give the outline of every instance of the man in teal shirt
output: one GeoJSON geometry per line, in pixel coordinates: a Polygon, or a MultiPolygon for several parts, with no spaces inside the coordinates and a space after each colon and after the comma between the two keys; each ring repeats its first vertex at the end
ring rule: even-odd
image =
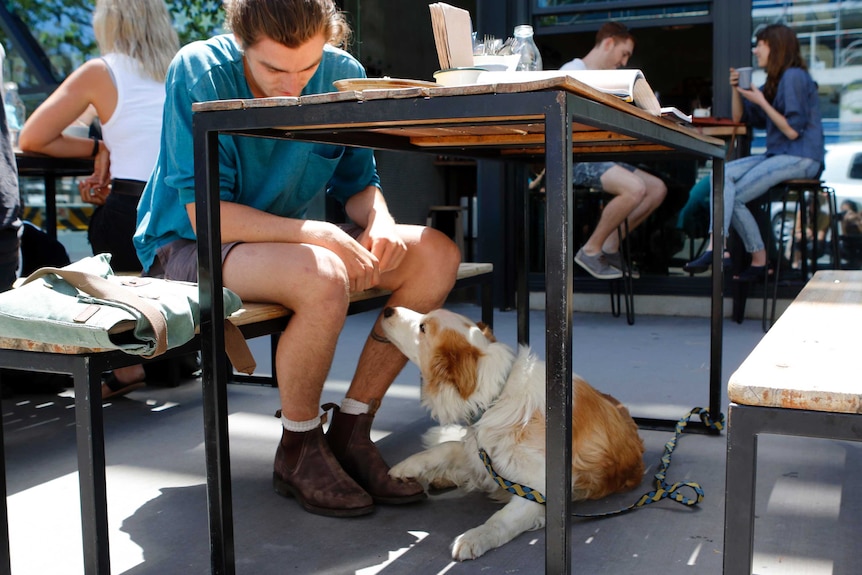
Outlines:
{"type": "MultiPolygon", "coordinates": [[[[369,437],[372,418],[386,391],[407,360],[381,336],[377,321],[365,344],[352,383],[325,436],[321,428],[320,397],[349,304],[349,293],[377,287],[393,290],[390,303],[426,312],[442,305],[455,280],[460,257],[456,244],[434,229],[396,224],[387,209],[371,151],[358,148],[222,135],[219,144],[223,283],[245,300],[280,303],[294,312],[276,351],[276,364],[284,432],[276,453],[273,480],[277,493],[296,497],[307,511],[330,516],[354,516],[372,512],[375,503],[396,504],[423,500],[424,493],[419,483],[394,481],[388,477],[388,467],[369,437]],[[310,201],[323,192],[341,201],[354,227],[304,219],[310,201]]],[[[145,270],[150,274],[191,281],[197,280],[194,203],[194,172],[191,110],[193,102],[240,98],[289,97],[333,91],[333,80],[365,76],[361,64],[337,46],[344,45],[351,31],[332,0],[234,0],[226,5],[228,27],[234,33],[191,44],[181,49],[168,72],[160,157],[139,203],[135,244],[145,270]]]]}

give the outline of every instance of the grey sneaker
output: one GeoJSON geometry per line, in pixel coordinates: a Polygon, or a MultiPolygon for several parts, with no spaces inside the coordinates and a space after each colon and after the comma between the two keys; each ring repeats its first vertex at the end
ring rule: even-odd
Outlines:
{"type": "Polygon", "coordinates": [[[586,254],[581,247],[573,260],[594,277],[598,279],[606,280],[622,278],[622,272],[618,269],[611,267],[605,258],[602,253],[591,256],[586,254]]]}
{"type": "MultiPolygon", "coordinates": [[[[619,251],[611,253],[608,253],[603,251],[602,254],[608,264],[612,267],[624,272],[623,261],[619,251]]],[[[637,279],[641,276],[639,271],[632,263],[630,266],[631,278],[637,279]]]]}

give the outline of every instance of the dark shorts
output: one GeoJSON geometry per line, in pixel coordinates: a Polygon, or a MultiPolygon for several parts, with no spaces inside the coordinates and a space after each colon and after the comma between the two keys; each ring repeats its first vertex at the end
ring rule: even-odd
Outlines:
{"type": "Polygon", "coordinates": [[[19,250],[20,244],[18,227],[10,228],[0,230],[0,292],[10,289],[16,279],[19,260],[19,250]]]}
{"type": "MultiPolygon", "coordinates": [[[[182,239],[166,244],[157,250],[156,258],[146,276],[161,277],[171,280],[193,282],[198,282],[197,247],[196,241],[182,239]]],[[[340,228],[356,239],[364,230],[355,224],[339,224],[340,228]]],[[[233,247],[243,242],[222,243],[221,250],[221,259],[222,265],[233,247]]]]}
{"type": "MultiPolygon", "coordinates": [[[[196,242],[191,240],[179,239],[162,246],[157,250],[156,257],[152,265],[145,275],[179,281],[198,282],[198,271],[197,246],[196,242]]],[[[221,245],[221,262],[223,263],[231,249],[242,242],[232,242],[221,245]]]]}
{"type": "Polygon", "coordinates": [[[573,185],[579,187],[594,188],[601,189],[601,176],[613,166],[620,166],[634,173],[638,168],[630,164],[619,162],[580,162],[573,164],[573,185]]]}

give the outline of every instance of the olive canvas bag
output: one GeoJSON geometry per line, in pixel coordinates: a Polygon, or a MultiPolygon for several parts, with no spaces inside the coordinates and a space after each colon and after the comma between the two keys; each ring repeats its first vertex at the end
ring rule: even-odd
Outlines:
{"type": "MultiPolygon", "coordinates": [[[[95,350],[117,349],[149,359],[188,342],[194,337],[200,321],[199,290],[197,284],[155,278],[115,275],[110,266],[110,254],[100,254],[83,259],[61,268],[46,267],[35,271],[15,288],[0,294],[0,337],[95,350]]],[[[254,361],[238,328],[225,319],[226,351],[237,370],[249,373],[254,370],[254,361]]],[[[240,309],[242,302],[234,292],[223,287],[225,317],[240,309]]]]}

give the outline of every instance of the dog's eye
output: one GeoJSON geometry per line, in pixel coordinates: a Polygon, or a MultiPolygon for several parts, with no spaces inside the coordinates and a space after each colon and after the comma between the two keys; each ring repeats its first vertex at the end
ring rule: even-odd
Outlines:
{"type": "Polygon", "coordinates": [[[423,323],[421,323],[419,327],[420,332],[424,334],[425,332],[425,324],[423,323]]]}

